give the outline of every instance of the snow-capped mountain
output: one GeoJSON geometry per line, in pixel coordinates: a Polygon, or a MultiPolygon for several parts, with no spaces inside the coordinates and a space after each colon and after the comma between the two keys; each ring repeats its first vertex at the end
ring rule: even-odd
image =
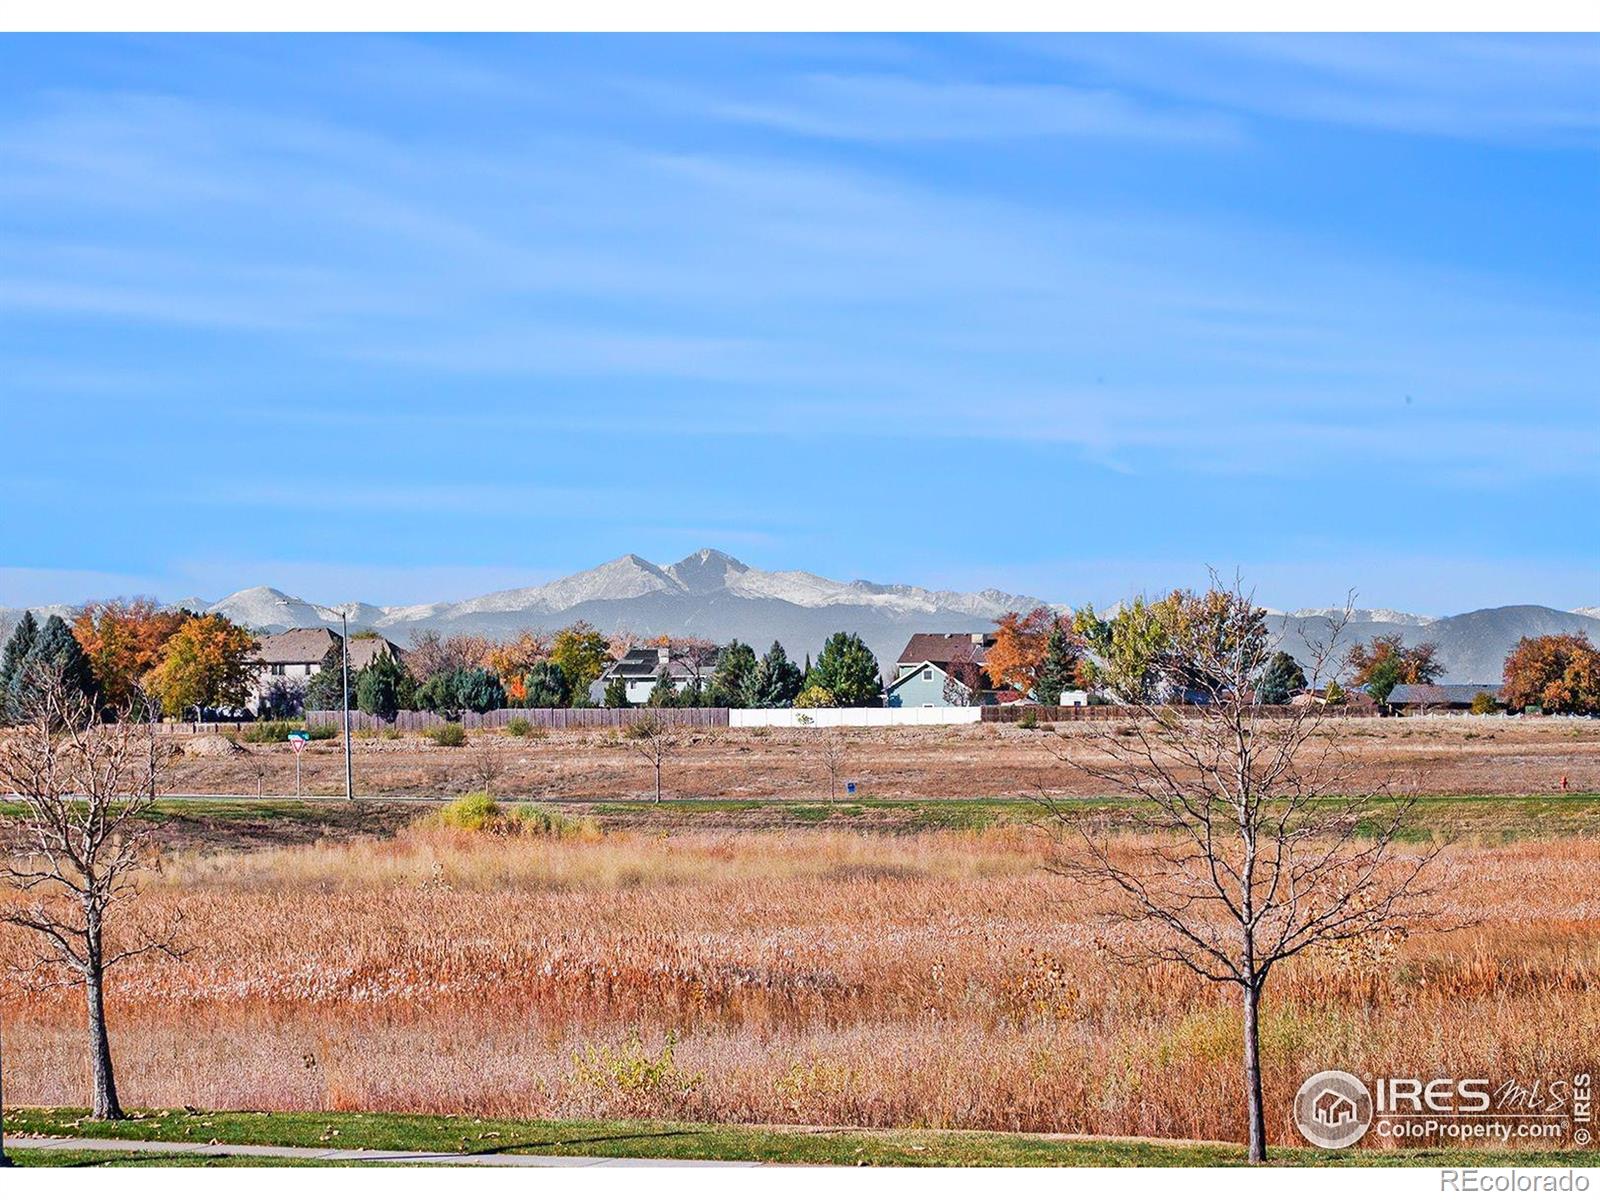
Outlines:
{"type": "MultiPolygon", "coordinates": [[[[1032,609],[1044,601],[991,589],[967,593],[861,580],[839,581],[803,571],[766,571],[709,548],[674,563],[656,564],[631,554],[543,585],[507,590],[460,601],[402,606],[319,604],[264,585],[236,592],[213,603],[190,597],[181,607],[219,613],[261,633],[318,624],[337,628],[344,609],[352,629],[375,629],[403,645],[420,629],[505,636],[526,628],[551,629],[582,619],[604,630],[626,630],[638,636],[691,635],[722,641],[737,637],[763,650],[776,638],[798,659],[816,652],[827,635],[842,629],[860,633],[888,671],[912,632],[981,632],[1006,611],[1032,609]]],[[[1381,608],[1355,610],[1343,633],[1343,645],[1397,633],[1408,642],[1436,642],[1448,682],[1492,682],[1500,678],[1504,657],[1521,637],[1553,633],[1585,633],[1600,644],[1600,607],[1566,611],[1521,604],[1436,618],[1381,608]]],[[[1269,610],[1272,624],[1289,652],[1305,656],[1308,643],[1322,641],[1338,609],[1305,609],[1286,613],[1269,610]]],[[[0,609],[0,637],[7,633],[21,611],[0,609]]],[[[71,607],[55,605],[33,610],[42,619],[51,612],[71,618],[71,607]]]]}
{"type": "MultiPolygon", "coordinates": [[[[1348,615],[1350,622],[1369,624],[1373,623],[1413,627],[1423,627],[1435,623],[1439,618],[1381,608],[1377,609],[1351,609],[1348,615]]],[[[1344,614],[1343,608],[1326,607],[1299,609],[1282,615],[1291,618],[1333,618],[1344,614]]]]}
{"type": "MultiPolygon", "coordinates": [[[[359,602],[346,605],[351,628],[374,629],[404,644],[412,632],[423,629],[504,635],[525,628],[553,628],[581,619],[605,629],[625,628],[640,636],[692,635],[721,640],[738,637],[764,647],[777,638],[797,657],[815,652],[826,635],[839,630],[858,631],[884,663],[891,663],[911,633],[985,629],[1006,610],[1035,608],[1042,600],[993,590],[965,593],[859,580],[843,582],[802,571],[764,571],[716,550],[702,549],[673,564],[655,564],[631,554],[540,586],[499,591],[463,601],[403,606],[382,606],[359,602]]],[[[191,598],[184,606],[225,616],[262,633],[315,625],[339,626],[341,606],[314,603],[262,585],[235,592],[213,603],[191,598]]]]}

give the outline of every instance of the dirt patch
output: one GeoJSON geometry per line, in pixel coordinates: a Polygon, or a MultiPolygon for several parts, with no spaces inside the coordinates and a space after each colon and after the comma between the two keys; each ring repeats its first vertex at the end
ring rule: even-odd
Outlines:
{"type": "Polygon", "coordinates": [[[182,756],[208,760],[237,758],[249,752],[229,738],[215,734],[203,734],[184,740],[179,747],[182,756]]]}
{"type": "MultiPolygon", "coordinates": [[[[1376,786],[1380,781],[1432,795],[1543,795],[1560,793],[1563,777],[1572,793],[1600,791],[1600,721],[1408,718],[1341,721],[1338,733],[1358,767],[1356,786],[1376,786]]],[[[543,739],[471,732],[467,747],[442,749],[419,737],[359,738],[352,743],[357,791],[374,796],[445,796],[490,784],[500,794],[524,799],[635,802],[653,796],[652,771],[630,742],[613,730],[553,731],[543,739]]],[[[854,780],[861,799],[1036,798],[1043,790],[1058,796],[1094,796],[1105,787],[1082,768],[1096,753],[1082,726],[1065,723],[1056,731],[999,726],[850,730],[842,780],[854,780]]],[[[822,734],[814,730],[727,730],[701,731],[667,761],[663,776],[668,797],[738,801],[782,800],[826,802],[829,775],[818,752],[822,734]]],[[[288,745],[265,745],[248,750],[231,746],[212,757],[190,752],[176,762],[169,790],[194,794],[295,795],[295,755],[288,745]]],[[[342,743],[333,739],[306,748],[301,762],[303,795],[337,797],[344,792],[342,743]]],[[[202,738],[178,738],[186,749],[202,738]]]]}

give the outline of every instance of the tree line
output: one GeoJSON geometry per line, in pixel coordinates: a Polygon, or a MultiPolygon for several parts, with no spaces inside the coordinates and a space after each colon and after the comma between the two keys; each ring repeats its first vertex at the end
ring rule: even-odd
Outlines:
{"type": "MultiPolygon", "coordinates": [[[[526,630],[509,639],[420,631],[404,655],[379,654],[350,678],[350,705],[388,721],[407,709],[435,712],[452,719],[505,707],[586,707],[593,683],[630,648],[644,644],[666,651],[646,706],[785,707],[871,707],[883,703],[884,685],[877,661],[858,634],[842,631],[829,636],[815,662],[794,663],[777,640],[762,654],[738,638],[722,645],[696,637],[641,639],[624,632],[605,634],[580,621],[552,633],[526,630]]],[[[14,723],[46,671],[108,715],[121,710],[178,718],[244,711],[254,697],[260,668],[256,635],[221,615],[162,608],[150,599],[88,603],[68,621],[54,614],[42,624],[24,612],[0,652],[0,719],[14,723]]],[[[1200,593],[1179,589],[1153,600],[1140,597],[1103,616],[1087,605],[1068,614],[1049,607],[1001,615],[984,649],[964,650],[946,669],[945,700],[954,704],[1030,701],[1053,705],[1070,689],[1122,704],[1197,701],[1207,688],[1178,651],[1193,633],[1219,621],[1217,590],[1200,593]]],[[[1407,645],[1400,635],[1383,635],[1346,651],[1341,678],[1311,683],[1302,664],[1278,648],[1255,683],[1265,704],[1281,705],[1313,690],[1321,703],[1341,704],[1355,688],[1382,706],[1401,684],[1434,684],[1446,670],[1433,643],[1407,645]]],[[[1539,709],[1548,713],[1600,713],[1600,653],[1582,633],[1523,638],[1505,660],[1501,697],[1479,696],[1474,711],[1539,709]]],[[[271,677],[260,697],[257,716],[282,719],[310,710],[338,710],[345,701],[340,637],[334,633],[329,651],[310,680],[271,677]]],[[[599,701],[609,708],[630,705],[624,679],[612,676],[599,701]]],[[[1259,609],[1249,637],[1262,644],[1268,637],[1265,611],[1259,609]]]]}

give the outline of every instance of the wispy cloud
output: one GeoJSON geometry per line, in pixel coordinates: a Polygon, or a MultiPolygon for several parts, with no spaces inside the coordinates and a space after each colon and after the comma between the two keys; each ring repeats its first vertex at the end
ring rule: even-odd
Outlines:
{"type": "MultiPolygon", "coordinates": [[[[332,506],[360,515],[369,558],[507,562],[502,540],[538,538],[537,561],[575,566],[653,543],[769,538],[779,558],[841,546],[905,547],[910,565],[1029,538],[955,511],[908,529],[896,481],[984,473],[1047,496],[1104,498],[1120,523],[1071,531],[1167,554],[1175,512],[1228,523],[1258,562],[1299,524],[1482,548],[1512,520],[1483,499],[1573,490],[1594,459],[1600,319],[1591,282],[1600,254],[1591,222],[1595,39],[1201,39],[606,41],[175,41],[123,56],[114,43],[50,43],[42,68],[0,51],[0,364],[11,435],[31,449],[0,486],[18,562],[55,562],[64,482],[87,473],[149,506],[251,514],[251,521],[150,522],[147,510],[85,495],[67,502],[78,554],[167,556],[159,525],[191,556],[334,559],[344,535],[318,518],[332,506]],[[1283,498],[1373,491],[1423,479],[1439,502],[1399,513],[1379,503],[1297,513],[1283,498]]],[[[1590,553],[1595,536],[1561,508],[1531,531],[1553,555],[1590,553]]]]}
{"type": "Polygon", "coordinates": [[[981,83],[958,80],[940,81],[885,75],[808,74],[765,86],[758,94],[716,93],[650,89],[656,98],[723,120],[756,125],[809,137],[866,141],[1011,141],[1044,138],[1081,138],[1177,143],[1230,144],[1241,140],[1237,124],[1230,117],[1146,105],[1113,90],[1095,90],[1044,83],[981,83]]]}
{"type": "Polygon", "coordinates": [[[1216,111],[1487,142],[1596,144],[1600,139],[1600,36],[1265,35],[1244,37],[1213,36],[1175,39],[1064,38],[1024,43],[1094,69],[1108,86],[1132,87],[1142,94],[1202,104],[1216,111]]]}

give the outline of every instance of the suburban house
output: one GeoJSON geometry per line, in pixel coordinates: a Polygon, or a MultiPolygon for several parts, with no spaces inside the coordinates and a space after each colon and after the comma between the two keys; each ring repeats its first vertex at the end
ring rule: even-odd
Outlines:
{"type": "Polygon", "coordinates": [[[886,691],[886,706],[891,707],[948,707],[958,703],[963,706],[995,702],[989,680],[983,672],[983,661],[995,639],[992,633],[918,633],[911,636],[896,663],[896,672],[886,691]],[[947,696],[947,683],[951,685],[949,691],[959,696],[959,700],[947,696]]]}
{"type": "MultiPolygon", "coordinates": [[[[264,636],[258,641],[256,655],[257,670],[250,701],[251,708],[258,707],[269,688],[277,681],[299,681],[303,688],[318,671],[327,653],[339,645],[340,635],[324,627],[294,629],[264,636]]],[[[375,637],[351,637],[349,644],[349,667],[352,675],[381,655],[403,659],[404,651],[388,639],[375,637]]]]}
{"type": "MultiPolygon", "coordinates": [[[[1343,698],[1337,701],[1335,705],[1349,712],[1360,712],[1367,715],[1373,715],[1377,709],[1377,702],[1365,692],[1357,688],[1343,689],[1343,698]]],[[[1302,708],[1328,704],[1326,689],[1301,692],[1292,697],[1289,702],[1291,707],[1302,708]]]]}
{"type": "Polygon", "coordinates": [[[1498,703],[1501,699],[1501,685],[1489,683],[1464,683],[1460,684],[1436,684],[1426,685],[1404,684],[1395,686],[1388,699],[1389,705],[1402,712],[1447,711],[1466,711],[1480,693],[1486,693],[1498,703]]]}
{"type": "Polygon", "coordinates": [[[674,656],[669,646],[635,645],[606,668],[590,686],[589,695],[592,702],[602,704],[608,683],[619,677],[625,682],[627,701],[634,705],[645,704],[657,683],[662,669],[666,670],[676,690],[683,691],[697,679],[708,683],[712,669],[707,666],[695,667],[674,656]]]}

